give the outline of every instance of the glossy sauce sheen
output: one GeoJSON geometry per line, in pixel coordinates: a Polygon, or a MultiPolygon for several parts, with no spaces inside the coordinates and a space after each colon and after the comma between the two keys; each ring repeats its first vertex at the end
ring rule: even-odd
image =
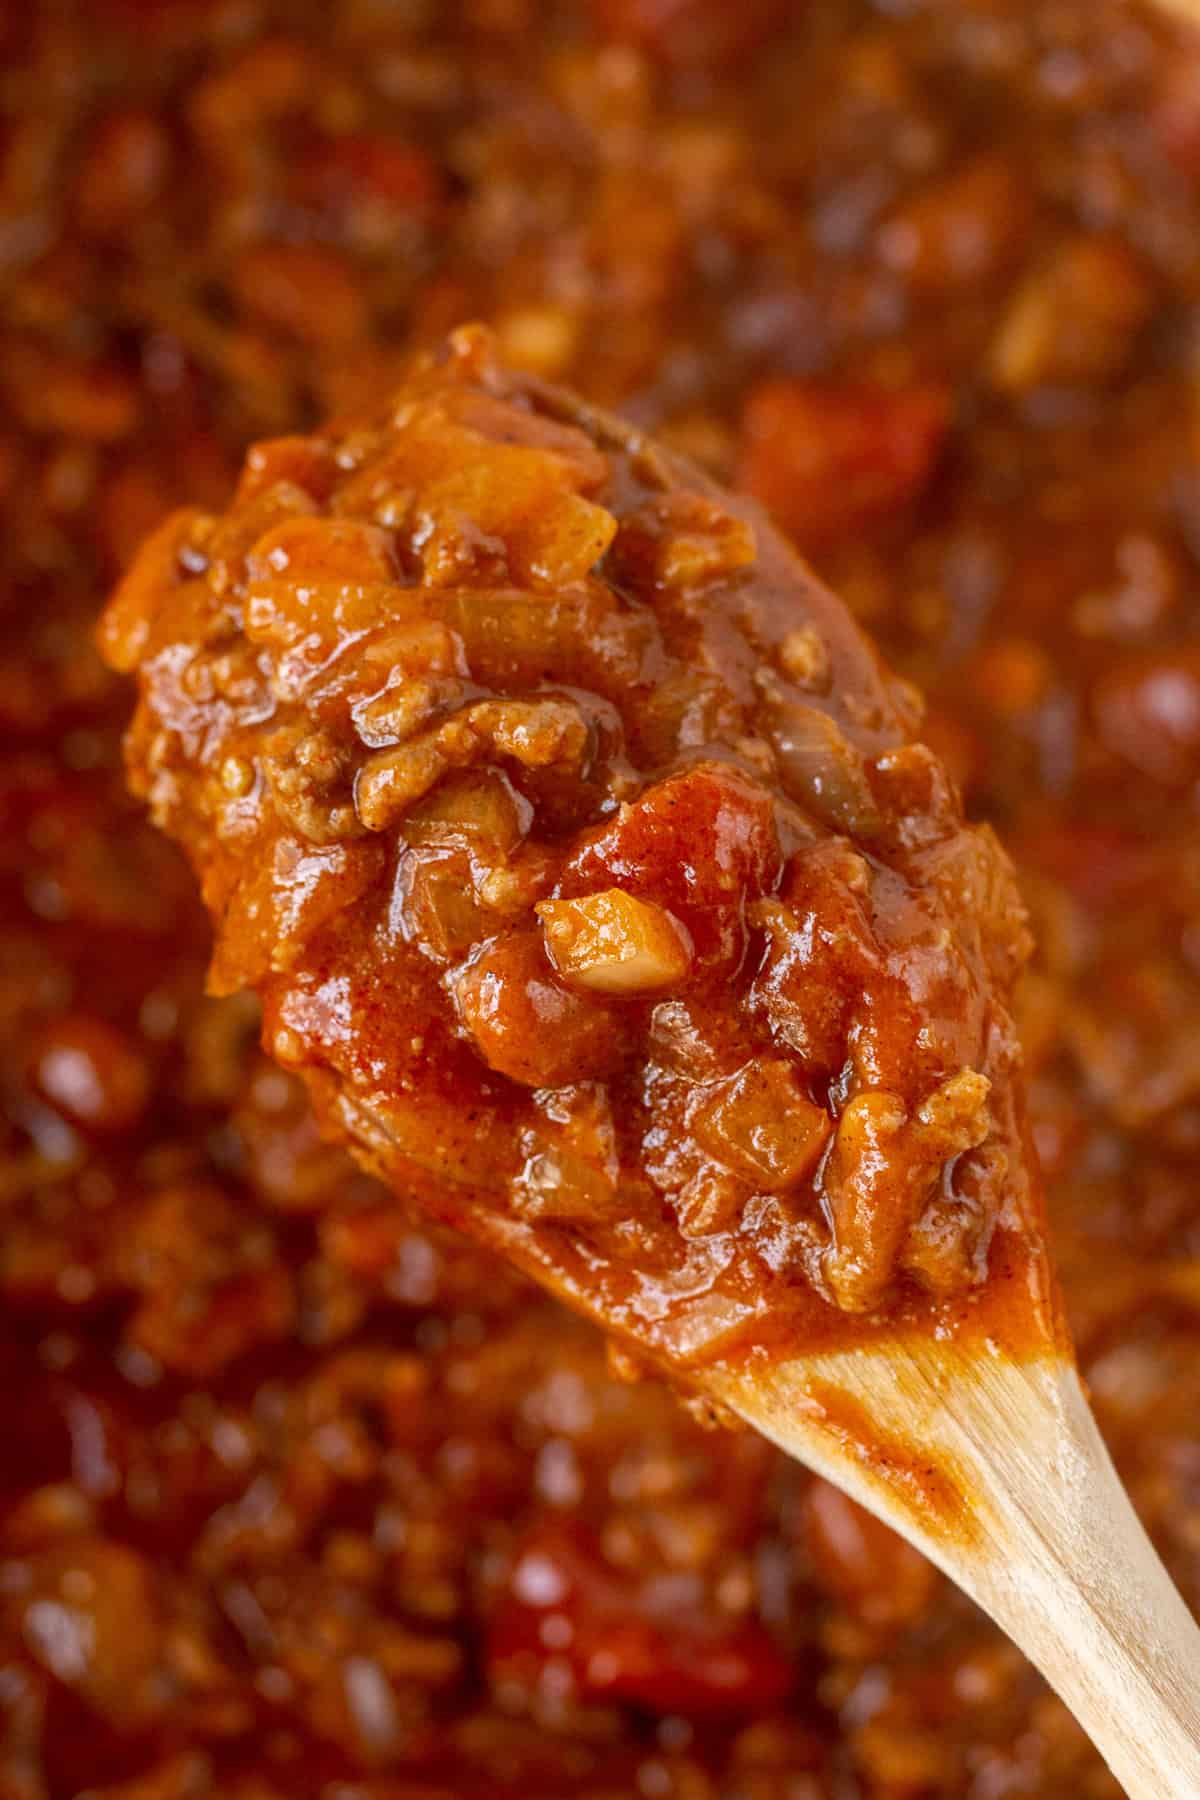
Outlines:
{"type": "Polygon", "coordinates": [[[874,1325],[898,1315],[953,1332],[990,1286],[994,1235],[1007,1314],[1028,1294],[1037,1218],[1023,1155],[1012,990],[1030,943],[1010,867],[988,831],[966,826],[945,768],[911,734],[914,704],[766,522],[633,435],[617,436],[579,405],[499,366],[488,335],[470,328],[414,371],[383,418],[252,450],[234,507],[223,516],[177,514],[151,539],[112,602],[99,641],[115,667],[139,671],[141,702],[127,745],[133,785],[193,856],[216,924],[215,984],[262,991],[267,1045],[286,1065],[311,1071],[322,1113],[418,1201],[541,1269],[596,1316],[688,1365],[770,1342],[796,1352],[835,1336],[838,1314],[874,1325]]]}
{"type": "Polygon", "coordinates": [[[1195,322],[1200,303],[1200,52],[1164,20],[1117,0],[923,0],[918,6],[706,0],[62,0],[0,7],[0,1539],[0,1793],[11,1800],[1118,1800],[1086,1739],[1012,1646],[908,1545],[752,1435],[703,1430],[661,1382],[619,1380],[598,1331],[458,1234],[443,1233],[321,1139],[302,1085],[262,1055],[254,1002],[202,992],[213,943],[191,869],[126,794],[120,748],[134,693],[95,656],[94,621],[141,540],[176,506],[226,512],[250,445],[381,412],[418,351],[472,318],[494,326],[502,359],[622,414],[763,505],[930,704],[921,732],[1014,859],[1037,945],[1016,1008],[1055,1252],[1083,1375],[1122,1476],[1183,1593],[1200,1605],[1199,1377],[1200,701],[1195,322]]]}

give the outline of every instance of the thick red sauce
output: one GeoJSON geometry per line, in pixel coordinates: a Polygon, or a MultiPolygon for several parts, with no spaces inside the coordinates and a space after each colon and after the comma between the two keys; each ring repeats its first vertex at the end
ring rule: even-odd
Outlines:
{"type": "Polygon", "coordinates": [[[473,317],[495,326],[504,357],[629,415],[766,505],[932,704],[924,731],[1015,858],[1039,948],[1018,1009],[1055,1248],[1083,1371],[1123,1476],[1186,1595],[1200,1601],[1197,1450],[1200,909],[1194,326],[1200,291],[1200,57],[1168,24],[1113,0],[715,6],[700,0],[467,0],[450,7],[102,0],[2,11],[1,642],[0,1368],[6,1374],[0,1536],[0,1790],[24,1800],[471,1800],[518,1794],[699,1800],[982,1800],[1114,1793],[1080,1733],[1016,1653],[911,1550],[751,1437],[702,1431],[658,1384],[610,1378],[599,1334],[486,1258],[450,1245],[320,1141],[298,1087],[259,1055],[254,1008],[200,993],[211,946],[188,871],[124,797],[118,744],[132,700],[90,648],[102,600],[143,535],[173,506],[227,507],[248,444],[373,410],[418,347],[473,317]]]}

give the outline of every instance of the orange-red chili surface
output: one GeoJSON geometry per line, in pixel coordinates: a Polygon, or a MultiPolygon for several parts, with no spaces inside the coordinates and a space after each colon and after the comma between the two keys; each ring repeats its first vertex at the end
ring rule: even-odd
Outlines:
{"type": "Polygon", "coordinates": [[[466,327],[414,367],[382,415],[254,446],[224,515],[182,509],[153,532],[103,618],[99,643],[115,668],[138,672],[140,702],[126,744],[133,787],[194,860],[217,932],[211,987],[260,994],[267,1051],[306,1077],[322,1118],[386,1181],[441,1221],[459,1224],[677,1367],[775,1343],[795,1354],[854,1320],[944,1331],[991,1327],[998,1301],[1025,1343],[1043,1255],[1024,1132],[1012,995],[1030,943],[1011,869],[988,829],[967,826],[945,768],[911,733],[919,708],[767,522],[643,437],[498,363],[488,334],[466,327]]]}
{"type": "Polygon", "coordinates": [[[471,317],[491,323],[504,360],[614,406],[763,503],[932,702],[925,733],[1015,857],[1040,948],[1018,1009],[1056,1247],[1085,1375],[1123,1475],[1185,1593],[1200,1601],[1200,830],[1200,488],[1193,390],[1200,303],[1200,50],[1147,13],[1115,0],[744,3],[709,0],[343,0],[338,6],[247,0],[48,0],[0,19],[0,496],[2,792],[0,1402],[0,1792],[6,1800],[479,1800],[519,1795],[571,1800],[1110,1800],[1115,1790],[1080,1734],[1016,1653],[913,1552],[754,1439],[701,1431],[657,1383],[614,1380],[598,1335],[496,1265],[425,1229],[319,1139],[297,1085],[259,1055],[253,1005],[201,996],[209,943],[188,872],[122,795],[119,742],[132,699],[90,648],[102,599],[140,539],[175,505],[226,508],[247,446],[375,410],[419,348],[471,317]]]}

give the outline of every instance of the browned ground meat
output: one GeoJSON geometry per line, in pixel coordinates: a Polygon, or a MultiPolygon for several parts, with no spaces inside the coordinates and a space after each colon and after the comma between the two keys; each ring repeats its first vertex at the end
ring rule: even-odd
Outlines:
{"type": "Polygon", "coordinates": [[[100,643],[115,667],[139,671],[141,700],[128,743],[134,785],[197,865],[216,926],[216,988],[261,992],[267,1046],[284,1065],[309,1071],[323,1111],[403,1192],[563,1282],[598,1315],[689,1361],[762,1343],[764,1322],[801,1348],[814,1311],[890,1317],[913,1294],[953,1304],[956,1324],[988,1283],[994,1233],[1008,1274],[1031,1214],[1013,1079],[1020,1060],[1009,1005],[1029,941],[1011,870],[986,828],[967,828],[944,767],[911,732],[912,698],[884,673],[848,618],[755,516],[635,435],[625,443],[573,401],[503,368],[486,333],[466,328],[411,374],[376,418],[254,448],[228,513],[175,513],[148,542],[104,617],[100,643]]]}
{"type": "Polygon", "coordinates": [[[918,1556],[752,1438],[702,1432],[657,1384],[614,1381],[597,1334],[498,1266],[440,1238],[319,1140],[299,1085],[260,1057],[254,1007],[200,994],[210,946],[188,872],[122,795],[119,742],[132,699],[90,649],[91,628],[120,565],[170,507],[226,508],[248,445],[380,406],[413,351],[473,317],[493,325],[505,359],[616,407],[766,503],[932,703],[923,731],[1014,854],[1040,948],[1018,1006],[1058,1259],[1085,1375],[1121,1470],[1184,1591],[1200,1604],[1200,1061],[1200,707],[1195,335],[1200,309],[1200,52],[1124,0],[810,0],[444,0],[51,0],[0,8],[0,805],[0,1405],[0,1795],[12,1800],[409,1800],[1112,1800],[1114,1789],[1080,1734],[1018,1656],[918,1556]]]}

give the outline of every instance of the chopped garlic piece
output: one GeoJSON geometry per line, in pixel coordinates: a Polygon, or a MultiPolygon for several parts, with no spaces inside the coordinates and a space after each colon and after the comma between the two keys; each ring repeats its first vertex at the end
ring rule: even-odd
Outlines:
{"type": "Polygon", "coordinates": [[[682,982],[691,967],[692,947],[686,928],[665,909],[615,888],[576,899],[544,901],[535,908],[542,920],[548,954],[558,973],[571,984],[610,994],[630,994],[666,988],[682,982]]]}

